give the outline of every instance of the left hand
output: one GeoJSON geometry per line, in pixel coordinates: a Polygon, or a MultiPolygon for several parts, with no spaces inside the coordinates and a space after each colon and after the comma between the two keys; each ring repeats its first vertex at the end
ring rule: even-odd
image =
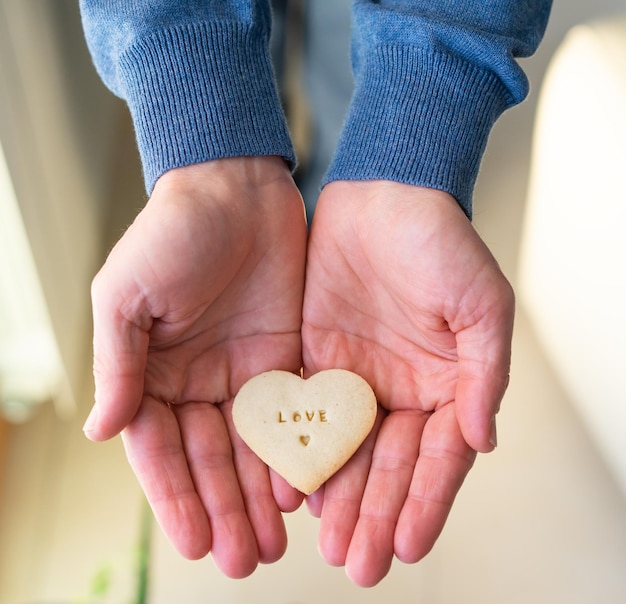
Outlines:
{"type": "Polygon", "coordinates": [[[384,181],[331,183],[324,188],[318,203],[309,240],[302,334],[304,367],[307,374],[334,367],[350,369],[368,380],[379,400],[379,416],[375,428],[355,456],[325,486],[307,499],[313,514],[321,516],[319,543],[321,554],[332,565],[345,565],[348,576],[358,585],[373,586],[388,573],[394,555],[404,562],[417,562],[432,548],[442,529],[454,499],[478,452],[489,452],[495,447],[495,416],[508,383],[514,306],[513,292],[494,259],[454,199],[440,191],[384,181]]]}

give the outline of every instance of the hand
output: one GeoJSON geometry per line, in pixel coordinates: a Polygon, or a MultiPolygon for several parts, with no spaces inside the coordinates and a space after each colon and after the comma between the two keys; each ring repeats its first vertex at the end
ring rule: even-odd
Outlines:
{"type": "Polygon", "coordinates": [[[286,537],[280,509],[296,509],[302,497],[266,468],[237,437],[231,422],[232,397],[246,380],[259,372],[279,368],[298,372],[301,366],[301,312],[307,232],[302,200],[282,159],[270,157],[220,160],[173,170],[160,178],[147,205],[114,248],[93,284],[95,405],[84,430],[91,440],[106,440],[121,431],[128,459],[163,529],[180,553],[189,558],[199,558],[211,550],[218,566],[230,577],[249,575],[259,562],[273,562],[285,552],[286,537]]]}
{"type": "Polygon", "coordinates": [[[354,458],[307,501],[313,513],[321,516],[319,548],[330,565],[345,565],[348,576],[359,585],[373,586],[387,574],[394,555],[404,562],[417,562],[429,551],[440,534],[456,494],[473,463],[476,451],[489,452],[495,445],[495,416],[508,382],[514,303],[512,290],[487,249],[453,198],[443,192],[383,181],[364,182],[334,182],[325,187],[319,199],[309,240],[302,334],[304,365],[307,374],[333,367],[350,369],[370,382],[380,402],[377,425],[354,458]]]}

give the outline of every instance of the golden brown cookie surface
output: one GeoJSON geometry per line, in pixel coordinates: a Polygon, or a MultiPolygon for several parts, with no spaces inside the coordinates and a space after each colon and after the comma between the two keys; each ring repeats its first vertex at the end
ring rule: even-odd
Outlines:
{"type": "Polygon", "coordinates": [[[340,369],[333,369],[320,372],[305,380],[294,374],[283,371],[270,371],[257,375],[244,384],[235,398],[233,408],[233,420],[239,435],[258,456],[293,486],[305,494],[312,493],[347,462],[372,429],[377,409],[375,394],[365,380],[352,372],[340,369]]]}

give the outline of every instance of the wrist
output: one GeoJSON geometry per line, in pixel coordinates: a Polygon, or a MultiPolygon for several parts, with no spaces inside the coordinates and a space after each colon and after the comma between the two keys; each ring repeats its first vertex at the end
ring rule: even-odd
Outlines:
{"type": "Polygon", "coordinates": [[[245,156],[215,159],[172,168],[163,173],[156,181],[154,187],[155,191],[165,188],[175,188],[179,190],[195,190],[210,189],[223,183],[232,188],[234,184],[255,187],[262,186],[278,179],[286,179],[293,183],[289,166],[283,157],[271,155],[266,156],[245,156]]]}
{"type": "Polygon", "coordinates": [[[294,182],[288,165],[281,157],[273,156],[249,157],[240,157],[212,160],[169,170],[157,180],[148,205],[165,207],[191,215],[195,213],[197,220],[205,220],[208,215],[243,229],[248,227],[254,229],[288,221],[304,215],[302,199],[294,182]]]}

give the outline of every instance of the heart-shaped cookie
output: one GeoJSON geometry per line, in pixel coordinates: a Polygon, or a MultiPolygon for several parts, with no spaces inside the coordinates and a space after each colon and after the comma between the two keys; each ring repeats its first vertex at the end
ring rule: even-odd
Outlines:
{"type": "Polygon", "coordinates": [[[342,369],[333,369],[320,372],[305,380],[287,371],[269,371],[255,376],[242,386],[235,398],[232,413],[235,426],[242,439],[261,459],[297,489],[306,494],[311,494],[347,462],[372,429],[377,411],[376,397],[368,383],[358,375],[342,369]]]}

